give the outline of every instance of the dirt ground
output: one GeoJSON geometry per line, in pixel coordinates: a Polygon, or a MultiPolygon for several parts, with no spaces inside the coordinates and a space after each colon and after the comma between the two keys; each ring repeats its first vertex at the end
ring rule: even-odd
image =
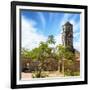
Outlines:
{"type": "MultiPolygon", "coordinates": [[[[48,77],[63,77],[64,75],[62,73],[55,71],[51,72],[46,72],[44,73],[48,73],[48,77]]],[[[24,80],[28,80],[32,79],[32,73],[26,73],[22,72],[21,75],[21,79],[24,80]]]]}

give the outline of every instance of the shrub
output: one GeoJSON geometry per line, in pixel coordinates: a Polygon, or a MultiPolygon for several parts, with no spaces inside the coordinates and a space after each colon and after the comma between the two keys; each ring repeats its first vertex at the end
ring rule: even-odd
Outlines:
{"type": "Polygon", "coordinates": [[[64,74],[66,75],[64,76],[79,76],[80,74],[80,72],[78,71],[73,71],[69,69],[67,69],[64,74]]]}
{"type": "Polygon", "coordinates": [[[32,77],[35,78],[44,78],[49,76],[43,72],[38,71],[34,71],[36,72],[33,72],[32,77]]]}

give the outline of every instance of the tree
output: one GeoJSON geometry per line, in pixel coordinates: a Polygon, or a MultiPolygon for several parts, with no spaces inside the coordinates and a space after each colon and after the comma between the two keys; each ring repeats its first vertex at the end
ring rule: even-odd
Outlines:
{"type": "Polygon", "coordinates": [[[43,75],[42,74],[44,62],[47,58],[49,54],[47,54],[51,51],[50,50],[47,43],[43,42],[40,42],[38,49],[37,47],[37,52],[35,48],[33,51],[33,53],[38,52],[35,54],[35,58],[39,61],[40,61],[39,66],[38,64],[39,69],[40,70],[36,71],[36,77],[42,77],[43,75]]]}
{"type": "MultiPolygon", "coordinates": [[[[54,36],[52,35],[51,35],[47,38],[49,39],[45,42],[40,42],[39,47],[38,46],[36,55],[37,60],[41,61],[40,62],[39,66],[39,70],[38,72],[37,70],[38,74],[39,77],[43,75],[41,74],[43,70],[44,61],[47,60],[48,57],[55,56],[53,52],[52,54],[52,48],[48,46],[51,44],[55,44],[54,36]]],[[[32,50],[35,51],[32,53],[35,53],[36,51],[35,52],[36,49],[32,50]]]]}
{"type": "Polygon", "coordinates": [[[64,45],[63,47],[60,43],[59,46],[58,44],[56,48],[57,50],[58,63],[58,70],[60,73],[60,65],[62,62],[62,71],[64,74],[64,63],[63,59],[64,61],[65,50],[64,45]]]}
{"type": "Polygon", "coordinates": [[[65,70],[64,68],[65,72],[65,75],[68,75],[69,73],[69,76],[74,76],[75,68],[75,53],[71,51],[67,48],[66,47],[65,57],[66,59],[64,63],[65,70]]]}
{"type": "Polygon", "coordinates": [[[48,38],[47,43],[50,44],[55,44],[56,43],[53,35],[52,35],[48,36],[48,38]]]}
{"type": "Polygon", "coordinates": [[[62,71],[64,75],[65,69],[66,68],[71,65],[75,65],[73,64],[74,62],[74,57],[75,57],[73,52],[71,51],[66,47],[64,47],[64,46],[59,44],[57,47],[57,51],[58,59],[58,71],[60,71],[60,63],[62,63],[62,71]],[[67,63],[65,65],[65,62],[69,62],[67,63]]]}
{"type": "Polygon", "coordinates": [[[30,50],[23,48],[21,50],[21,57],[25,58],[29,58],[30,56],[30,50]]]}

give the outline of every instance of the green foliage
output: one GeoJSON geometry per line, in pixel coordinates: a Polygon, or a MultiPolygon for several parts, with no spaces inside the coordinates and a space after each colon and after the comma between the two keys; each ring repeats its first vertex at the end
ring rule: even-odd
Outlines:
{"type": "MultiPolygon", "coordinates": [[[[72,64],[73,66],[74,60],[74,53],[67,48],[69,47],[64,47],[63,45],[59,44],[60,45],[57,45],[56,49],[57,47],[57,49],[58,63],[62,63],[62,71],[65,75],[64,71],[65,73],[65,68],[67,68],[71,66],[72,64]],[[64,63],[67,62],[66,64],[64,63]]],[[[58,64],[58,71],[60,71],[60,64],[58,64]]],[[[69,71],[68,74],[70,73],[69,71]]],[[[66,71],[66,73],[67,73],[67,72],[66,71]]]]}
{"type": "Polygon", "coordinates": [[[59,44],[60,45],[57,45],[56,49],[57,47],[57,53],[59,60],[63,60],[61,59],[64,58],[65,53],[65,49],[63,45],[59,44]]]}
{"type": "Polygon", "coordinates": [[[43,78],[48,77],[48,75],[42,71],[43,72],[37,71],[35,72],[33,72],[32,77],[35,78],[43,78]]]}
{"type": "Polygon", "coordinates": [[[74,76],[80,76],[80,71],[76,71],[78,72],[74,72],[74,76]]]}
{"type": "Polygon", "coordinates": [[[30,58],[31,54],[31,51],[27,49],[23,48],[21,50],[21,56],[26,58],[30,58]]]}
{"type": "Polygon", "coordinates": [[[74,60],[74,56],[75,57],[73,52],[68,50],[66,50],[65,54],[65,58],[68,60],[74,60]]]}
{"type": "Polygon", "coordinates": [[[68,70],[64,72],[66,73],[64,73],[66,77],[67,76],[72,76],[72,73],[70,69],[66,69],[68,70]]]}
{"type": "Polygon", "coordinates": [[[55,58],[60,60],[64,59],[73,60],[74,54],[65,47],[64,46],[60,44],[55,47],[57,48],[52,49],[54,48],[49,47],[49,44],[55,44],[54,36],[52,35],[51,35],[47,38],[49,39],[45,42],[40,42],[39,47],[35,48],[30,51],[30,50],[23,48],[22,48],[21,52],[21,56],[24,57],[29,57],[33,60],[37,60],[46,59],[48,57],[55,57],[55,58]]]}
{"type": "Polygon", "coordinates": [[[55,40],[53,35],[50,35],[47,40],[46,42],[40,42],[39,46],[38,47],[31,50],[31,51],[27,49],[23,48],[22,47],[21,53],[21,57],[30,58],[31,58],[31,60],[35,61],[35,60],[40,62],[40,64],[38,66],[39,68],[40,69],[34,72],[33,73],[33,78],[38,77],[36,78],[42,77],[44,77],[48,76],[44,74],[42,69],[43,69],[44,62],[50,58],[50,57],[56,59],[54,60],[58,60],[58,71],[60,71],[60,64],[62,64],[62,72],[63,72],[65,76],[70,76],[79,75],[79,72],[74,72],[74,67],[73,69],[67,68],[73,66],[74,66],[74,62],[75,58],[74,53],[67,48],[69,47],[64,47],[64,46],[60,44],[58,45],[54,48],[49,47],[50,44],[55,44],[55,40]]]}
{"type": "Polygon", "coordinates": [[[65,70],[65,76],[80,76],[80,72],[78,71],[73,71],[69,69],[68,68],[66,72],[65,70]]]}
{"type": "Polygon", "coordinates": [[[58,44],[60,45],[57,45],[56,49],[57,47],[57,54],[59,58],[64,59],[73,60],[74,58],[74,53],[68,49],[69,48],[62,46],[64,45],[58,44]]]}
{"type": "Polygon", "coordinates": [[[22,48],[21,52],[21,56],[24,57],[29,57],[34,60],[37,59],[39,60],[44,59],[48,57],[49,57],[49,54],[50,56],[52,52],[52,48],[49,47],[49,44],[55,44],[54,36],[52,35],[50,35],[47,40],[46,42],[40,42],[39,47],[32,49],[31,51],[27,49],[23,48],[22,48]]]}
{"type": "Polygon", "coordinates": [[[56,43],[53,35],[52,35],[48,36],[48,38],[47,43],[50,44],[55,44],[56,43]]]}

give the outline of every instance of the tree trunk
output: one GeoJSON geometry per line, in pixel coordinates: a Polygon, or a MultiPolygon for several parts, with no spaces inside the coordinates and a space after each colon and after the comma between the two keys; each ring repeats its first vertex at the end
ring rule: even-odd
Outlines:
{"type": "Polygon", "coordinates": [[[60,65],[60,61],[59,59],[58,66],[58,71],[59,73],[61,69],[60,65]]]}
{"type": "Polygon", "coordinates": [[[64,60],[62,60],[62,72],[64,76],[64,60]]]}

